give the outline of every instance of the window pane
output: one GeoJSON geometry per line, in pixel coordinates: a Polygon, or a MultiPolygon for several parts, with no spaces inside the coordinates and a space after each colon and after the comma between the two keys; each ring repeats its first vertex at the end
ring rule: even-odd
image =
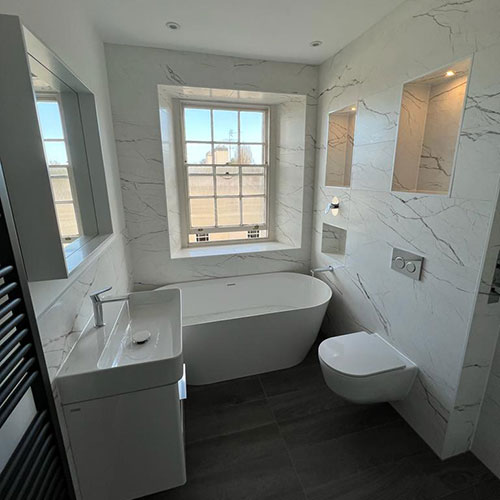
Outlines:
{"type": "Polygon", "coordinates": [[[74,207],[72,203],[66,203],[64,204],[57,204],[55,205],[57,217],[59,225],[60,233],[62,238],[69,237],[78,236],[79,234],[77,221],[74,207]]]}
{"type": "Polygon", "coordinates": [[[212,153],[211,144],[190,143],[186,143],[186,158],[188,164],[212,164],[212,153]]]}
{"type": "Polygon", "coordinates": [[[184,108],[184,117],[185,137],[187,141],[211,141],[211,126],[210,111],[209,109],[191,108],[184,108]]]}
{"type": "Polygon", "coordinates": [[[243,198],[243,224],[260,224],[265,223],[265,197],[256,197],[254,198],[243,198]]]}
{"type": "Polygon", "coordinates": [[[216,179],[217,185],[217,196],[226,195],[239,195],[239,181],[238,168],[232,167],[228,168],[217,168],[217,175],[216,179]]]}
{"type": "Polygon", "coordinates": [[[64,141],[60,141],[52,142],[45,141],[44,144],[45,152],[48,165],[68,165],[68,160],[66,148],[64,141]]]}
{"type": "Polygon", "coordinates": [[[209,196],[214,194],[213,176],[204,176],[199,175],[195,176],[189,176],[188,182],[189,186],[189,196],[209,196]]]}
{"type": "Polygon", "coordinates": [[[229,110],[213,110],[214,141],[219,142],[238,142],[238,112],[229,110]]]}
{"type": "Polygon", "coordinates": [[[210,241],[224,241],[237,240],[246,239],[247,237],[247,231],[230,231],[232,232],[227,232],[221,233],[223,232],[215,233],[210,233],[210,241]]]}
{"type": "Polygon", "coordinates": [[[215,163],[225,165],[225,164],[238,163],[238,146],[230,144],[215,144],[214,147],[215,163]]]}
{"type": "Polygon", "coordinates": [[[37,109],[43,139],[63,139],[64,137],[60,111],[58,101],[37,101],[37,109]]]}
{"type": "Polygon", "coordinates": [[[263,146],[259,145],[240,145],[240,164],[263,164],[263,146]]]}
{"type": "Polygon", "coordinates": [[[68,168],[66,167],[49,167],[49,175],[52,177],[58,176],[62,176],[67,177],[68,175],[68,168]]]}
{"type": "Polygon", "coordinates": [[[201,174],[212,175],[213,173],[213,167],[209,166],[191,167],[192,166],[188,167],[188,173],[189,175],[196,174],[201,174]]]}
{"type": "Polygon", "coordinates": [[[216,174],[219,175],[238,175],[239,173],[239,167],[231,166],[218,166],[220,167],[216,167],[216,174]]]}
{"type": "Polygon", "coordinates": [[[265,172],[265,167],[242,167],[242,173],[245,174],[258,174],[263,175],[265,172]]]}
{"type": "Polygon", "coordinates": [[[203,198],[201,199],[190,199],[191,221],[191,227],[200,227],[215,226],[214,198],[203,198]]]}
{"type": "Polygon", "coordinates": [[[264,142],[264,112],[242,111],[240,114],[240,142],[264,142]]]}
{"type": "Polygon", "coordinates": [[[263,176],[251,175],[253,176],[243,176],[242,181],[242,187],[243,195],[252,195],[265,194],[265,177],[263,176]]]}
{"type": "Polygon", "coordinates": [[[219,226],[236,225],[240,225],[240,213],[239,198],[218,198],[217,201],[217,222],[219,226]]]}
{"type": "Polygon", "coordinates": [[[69,178],[67,177],[52,177],[51,182],[54,198],[56,202],[61,201],[72,201],[73,198],[69,178]]]}

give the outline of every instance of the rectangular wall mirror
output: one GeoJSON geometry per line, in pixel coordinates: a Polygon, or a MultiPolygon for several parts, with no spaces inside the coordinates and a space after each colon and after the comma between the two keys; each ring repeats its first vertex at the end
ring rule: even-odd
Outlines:
{"type": "Polygon", "coordinates": [[[29,54],[28,58],[36,101],[36,106],[43,145],[52,191],[61,240],[67,252],[71,251],[72,243],[83,237],[89,239],[97,235],[97,224],[91,183],[87,161],[78,94],[42,64],[29,54]]]}
{"type": "Polygon", "coordinates": [[[337,111],[330,113],[328,119],[328,132],[325,186],[349,187],[350,183],[354,140],[354,134],[356,114],[356,105],[351,105],[337,111]]]}
{"type": "Polygon", "coordinates": [[[464,108],[471,62],[467,59],[429,74],[404,85],[401,103],[400,115],[392,184],[393,191],[439,194],[448,194],[451,184],[457,146],[464,108]]]}
{"type": "Polygon", "coordinates": [[[2,102],[3,107],[0,116],[0,145],[1,167],[5,177],[29,281],[37,281],[66,278],[110,237],[113,232],[94,95],[91,90],[46,46],[23,26],[17,16],[0,15],[0,46],[5,48],[0,54],[0,66],[9,70],[0,73],[0,92],[10,97],[2,102]]]}

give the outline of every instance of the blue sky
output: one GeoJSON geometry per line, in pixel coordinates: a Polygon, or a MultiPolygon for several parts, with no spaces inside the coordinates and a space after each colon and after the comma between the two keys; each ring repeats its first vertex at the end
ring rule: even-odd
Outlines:
{"type": "MultiPolygon", "coordinates": [[[[210,110],[201,108],[185,108],[184,115],[186,141],[211,141],[211,134],[210,110]]],[[[238,112],[230,110],[213,110],[214,137],[214,141],[221,142],[238,142],[238,112]]],[[[252,111],[241,111],[240,118],[241,142],[262,142],[263,128],[263,113],[252,111]]],[[[206,152],[209,148],[203,145],[197,145],[189,148],[193,152],[190,161],[197,162],[201,162],[205,157],[206,152]]]]}
{"type": "Polygon", "coordinates": [[[37,101],[37,108],[43,136],[44,139],[63,139],[64,137],[58,103],[55,101],[37,101]]]}
{"type": "Polygon", "coordinates": [[[40,122],[41,131],[44,142],[44,147],[47,161],[49,165],[64,165],[68,163],[68,160],[60,112],[59,105],[56,101],[43,101],[37,101],[37,109],[40,122]]]}

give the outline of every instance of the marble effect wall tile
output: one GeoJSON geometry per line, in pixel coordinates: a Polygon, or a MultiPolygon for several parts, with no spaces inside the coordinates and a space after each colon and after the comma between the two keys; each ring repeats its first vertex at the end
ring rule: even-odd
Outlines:
{"type": "Polygon", "coordinates": [[[124,237],[118,234],[99,259],[91,264],[77,277],[72,286],[56,299],[50,307],[37,318],[42,344],[50,378],[52,380],[81,334],[84,328],[92,316],[92,308],[89,293],[97,289],[112,285],[115,294],[124,293],[130,289],[131,277],[124,270],[129,269],[124,237]]]}
{"type": "MultiPolygon", "coordinates": [[[[491,360],[487,359],[499,330],[494,328],[495,316],[478,295],[481,276],[492,242],[488,243],[500,176],[497,122],[496,118],[499,80],[500,36],[494,18],[500,16],[500,4],[491,0],[462,0],[455,2],[425,0],[405,2],[375,26],[323,64],[320,69],[312,265],[323,266],[335,262],[321,251],[320,236],[323,223],[335,224],[347,229],[345,264],[320,277],[332,287],[333,295],[323,327],[324,333],[332,335],[362,330],[379,332],[418,364],[419,376],[408,398],[395,406],[439,455],[448,456],[469,448],[478,413],[477,395],[482,393],[491,360]],[[392,164],[403,84],[451,63],[468,58],[472,53],[474,60],[451,197],[390,192],[392,164]],[[327,113],[350,104],[354,98],[358,101],[351,189],[344,190],[343,196],[349,206],[337,224],[324,215],[322,209],[331,192],[324,184],[326,156],[327,113]],[[422,281],[416,282],[390,270],[390,257],[394,246],[425,256],[422,281]],[[486,338],[488,347],[483,351],[481,344],[486,338]]],[[[487,408],[491,420],[493,413],[491,404],[487,408]]]]}
{"type": "MultiPolygon", "coordinates": [[[[315,150],[317,66],[261,61],[148,48],[107,45],[106,50],[114,124],[122,185],[129,245],[131,252],[134,286],[138,289],[147,289],[170,283],[208,278],[278,271],[308,272],[310,265],[310,237],[312,222],[312,209],[315,150]],[[287,147],[286,140],[278,153],[280,165],[292,174],[297,165],[301,167],[301,185],[291,181],[280,184],[277,230],[281,239],[299,242],[298,248],[285,251],[191,258],[171,258],[171,241],[178,242],[180,238],[179,229],[171,223],[167,213],[167,201],[164,188],[170,189],[174,179],[165,174],[162,155],[168,145],[162,143],[159,118],[158,86],[162,85],[219,89],[232,89],[241,96],[246,92],[271,92],[306,95],[306,129],[302,148],[287,147]],[[298,208],[302,213],[301,228],[296,221],[298,208]]],[[[280,112],[287,114],[295,104],[292,99],[280,112]]],[[[287,175],[288,180],[295,176],[287,175]]]]}

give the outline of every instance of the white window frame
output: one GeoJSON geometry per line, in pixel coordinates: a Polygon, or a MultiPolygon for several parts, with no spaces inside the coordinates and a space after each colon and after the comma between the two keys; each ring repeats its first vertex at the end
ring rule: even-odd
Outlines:
{"type": "MultiPolygon", "coordinates": [[[[272,175],[270,157],[271,159],[271,105],[256,105],[230,102],[210,101],[181,100],[179,112],[180,117],[181,171],[181,175],[185,214],[185,246],[190,247],[213,246],[220,245],[252,243],[271,240],[270,222],[271,218],[271,181],[272,175]],[[217,198],[216,168],[221,166],[236,167],[240,169],[239,174],[239,195],[223,195],[218,198],[237,198],[241,200],[245,198],[262,197],[262,195],[243,195],[242,190],[242,167],[264,167],[265,189],[264,195],[265,201],[265,221],[261,224],[243,224],[231,226],[217,226],[217,198]],[[211,125],[212,141],[186,141],[185,135],[184,108],[191,108],[215,110],[220,109],[238,111],[258,111],[264,113],[264,142],[240,142],[240,122],[238,119],[238,141],[234,142],[222,141],[215,141],[213,135],[213,117],[211,125]],[[187,163],[186,143],[210,144],[212,148],[212,157],[215,161],[214,146],[218,144],[229,144],[237,146],[244,145],[263,145],[263,164],[216,164],[215,162],[210,165],[187,163]],[[212,171],[214,190],[214,196],[189,196],[188,175],[188,166],[196,167],[205,166],[212,167],[212,171]],[[214,204],[215,226],[199,227],[191,227],[191,220],[190,199],[213,198],[214,204]],[[267,237],[257,238],[232,239],[228,240],[190,243],[188,235],[204,233],[224,233],[250,231],[254,230],[267,231],[267,237]]],[[[242,204],[240,200],[240,220],[242,221],[242,204]]]]}
{"type": "Polygon", "coordinates": [[[63,139],[45,139],[42,132],[42,141],[45,147],[45,142],[64,142],[66,150],[66,154],[68,159],[68,164],[64,164],[60,165],[47,163],[47,167],[50,180],[59,177],[51,172],[51,168],[66,168],[68,175],[72,197],[72,201],[57,201],[53,192],[53,199],[55,207],[58,205],[72,204],[74,208],[78,232],[78,234],[63,237],[61,233],[61,240],[62,244],[68,244],[73,242],[83,236],[82,224],[77,191],[75,183],[73,167],[70,148],[68,142],[68,135],[64,118],[63,107],[59,94],[50,92],[38,92],[34,101],[39,102],[57,102],[62,127],[63,139]]]}

